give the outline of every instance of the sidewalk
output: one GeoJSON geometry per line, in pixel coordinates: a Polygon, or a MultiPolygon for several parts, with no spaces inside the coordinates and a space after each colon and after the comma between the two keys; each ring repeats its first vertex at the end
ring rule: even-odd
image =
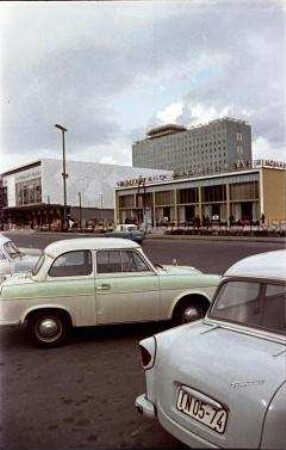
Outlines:
{"type": "MultiPolygon", "coordinates": [[[[153,240],[197,240],[224,241],[235,241],[242,240],[240,241],[263,242],[270,242],[285,243],[286,248],[286,237],[280,237],[268,236],[268,237],[233,235],[235,236],[227,235],[173,235],[158,233],[146,234],[146,240],[152,239],[153,240]]],[[[63,234],[68,235],[72,238],[73,237],[104,237],[104,233],[98,234],[94,233],[66,232],[61,232],[41,231],[29,229],[14,229],[12,230],[7,230],[2,233],[17,234],[26,234],[33,235],[31,234],[46,235],[56,235],[63,234]]]]}

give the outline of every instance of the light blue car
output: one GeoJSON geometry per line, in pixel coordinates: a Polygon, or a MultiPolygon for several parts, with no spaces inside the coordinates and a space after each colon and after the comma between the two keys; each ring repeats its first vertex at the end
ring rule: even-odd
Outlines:
{"type": "Polygon", "coordinates": [[[274,251],[249,257],[233,265],[225,274],[218,288],[211,306],[205,319],[157,334],[140,342],[141,355],[146,379],[146,393],[136,399],[137,410],[148,417],[157,418],[163,427],[174,436],[191,447],[200,448],[241,448],[286,449],[286,294],[285,278],[286,270],[286,250],[274,251]]]}
{"type": "Polygon", "coordinates": [[[114,230],[106,232],[104,236],[106,237],[121,238],[128,239],[138,243],[138,244],[142,245],[143,241],[145,238],[145,234],[143,230],[139,229],[138,229],[137,225],[133,224],[119,224],[114,230]]]}

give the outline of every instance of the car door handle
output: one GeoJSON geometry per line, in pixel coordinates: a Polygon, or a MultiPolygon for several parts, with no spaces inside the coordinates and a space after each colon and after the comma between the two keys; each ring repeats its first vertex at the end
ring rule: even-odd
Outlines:
{"type": "Polygon", "coordinates": [[[97,286],[97,290],[102,291],[110,290],[111,288],[112,287],[108,284],[104,284],[97,286]]]}

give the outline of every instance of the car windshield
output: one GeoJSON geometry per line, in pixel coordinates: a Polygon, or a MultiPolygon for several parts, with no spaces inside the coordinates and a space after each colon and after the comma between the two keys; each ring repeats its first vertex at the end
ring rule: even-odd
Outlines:
{"type": "Polygon", "coordinates": [[[10,258],[15,259],[20,257],[21,256],[21,252],[20,251],[12,241],[10,241],[6,243],[5,242],[4,247],[6,251],[10,257],[10,258]]]}
{"type": "Polygon", "coordinates": [[[286,290],[285,283],[278,284],[272,283],[249,281],[230,281],[222,284],[219,290],[210,312],[209,316],[218,319],[254,327],[263,328],[267,330],[286,334],[286,290]]]}
{"type": "Polygon", "coordinates": [[[32,270],[32,274],[35,275],[37,275],[43,264],[45,259],[45,257],[44,252],[39,258],[36,263],[32,270]]]}

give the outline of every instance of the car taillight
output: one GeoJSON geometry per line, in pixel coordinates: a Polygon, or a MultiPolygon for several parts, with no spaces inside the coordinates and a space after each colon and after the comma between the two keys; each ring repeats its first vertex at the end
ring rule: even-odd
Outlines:
{"type": "Polygon", "coordinates": [[[143,346],[139,345],[139,347],[141,355],[141,361],[144,369],[150,364],[152,357],[151,353],[145,348],[143,346]]]}
{"type": "Polygon", "coordinates": [[[150,369],[154,366],[156,357],[156,349],[157,347],[156,340],[155,336],[152,336],[148,338],[141,341],[140,340],[139,346],[141,357],[141,363],[143,367],[144,371],[150,369]]]}

